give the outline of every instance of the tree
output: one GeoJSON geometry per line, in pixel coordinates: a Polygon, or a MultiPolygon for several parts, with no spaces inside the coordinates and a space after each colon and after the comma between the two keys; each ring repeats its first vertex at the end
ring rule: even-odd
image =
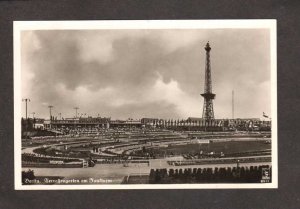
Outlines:
{"type": "Polygon", "coordinates": [[[146,147],[144,145],[142,148],[142,152],[145,153],[146,151],[146,147]]]}
{"type": "Polygon", "coordinates": [[[215,182],[219,182],[220,181],[220,177],[219,168],[217,167],[215,167],[214,172],[214,176],[213,174],[214,178],[213,178],[215,182]]]}
{"type": "Polygon", "coordinates": [[[155,174],[155,183],[160,183],[161,179],[161,174],[160,169],[156,169],[155,174]]]}
{"type": "Polygon", "coordinates": [[[240,179],[242,182],[246,182],[246,174],[245,167],[241,167],[240,172],[240,179]]]}
{"type": "Polygon", "coordinates": [[[179,169],[179,172],[178,177],[181,179],[183,179],[183,170],[181,169],[179,169]]]}
{"type": "Polygon", "coordinates": [[[169,171],[169,177],[173,177],[175,173],[174,171],[175,170],[171,168],[169,171]]]}
{"type": "Polygon", "coordinates": [[[188,169],[184,169],[183,177],[184,183],[187,183],[188,179],[189,175],[188,177],[188,169]]]}
{"type": "Polygon", "coordinates": [[[152,169],[150,170],[149,181],[150,185],[151,184],[155,183],[155,177],[156,173],[154,169],[152,169]]]}
{"type": "Polygon", "coordinates": [[[175,171],[175,177],[178,178],[179,178],[179,170],[177,168],[175,171]]]}
{"type": "Polygon", "coordinates": [[[195,177],[196,177],[197,172],[197,168],[193,168],[192,174],[194,178],[195,177]]]}
{"type": "Polygon", "coordinates": [[[196,182],[201,182],[202,178],[202,169],[200,168],[198,168],[196,174],[196,182]]]}
{"type": "Polygon", "coordinates": [[[28,171],[22,171],[22,183],[25,184],[31,184],[26,181],[27,180],[34,180],[36,178],[34,174],[34,171],[29,169],[28,171]]]}
{"type": "Polygon", "coordinates": [[[212,168],[207,168],[207,178],[208,182],[211,182],[213,176],[213,172],[212,168]]]}

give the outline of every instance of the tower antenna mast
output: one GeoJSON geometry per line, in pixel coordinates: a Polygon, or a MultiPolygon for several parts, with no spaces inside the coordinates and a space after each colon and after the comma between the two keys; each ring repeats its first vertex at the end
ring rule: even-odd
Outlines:
{"type": "Polygon", "coordinates": [[[234,119],[234,90],[232,90],[232,119],[234,119]]]}

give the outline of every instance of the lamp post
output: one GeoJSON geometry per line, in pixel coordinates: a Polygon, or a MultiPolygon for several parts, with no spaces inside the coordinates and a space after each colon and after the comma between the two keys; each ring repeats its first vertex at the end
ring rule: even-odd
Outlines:
{"type": "Polygon", "coordinates": [[[49,108],[50,118],[50,129],[52,128],[52,124],[51,126],[52,120],[52,110],[53,106],[51,105],[49,105],[48,108],[49,108]]]}
{"type": "Polygon", "coordinates": [[[55,106],[49,105],[48,108],[49,108],[50,120],[51,122],[52,118],[52,108],[55,106]]]}
{"type": "Polygon", "coordinates": [[[25,102],[26,116],[26,120],[27,118],[27,103],[31,101],[30,100],[29,98],[24,98],[26,99],[22,99],[22,101],[26,101],[25,102]]]}
{"type": "Polygon", "coordinates": [[[74,107],[75,111],[75,118],[77,118],[77,112],[79,108],[78,107],[74,107]]]}

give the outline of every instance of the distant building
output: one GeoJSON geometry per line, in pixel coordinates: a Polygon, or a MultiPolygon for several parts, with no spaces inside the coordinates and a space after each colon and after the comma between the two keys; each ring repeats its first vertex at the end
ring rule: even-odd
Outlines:
{"type": "Polygon", "coordinates": [[[142,123],[141,120],[128,119],[126,120],[111,120],[110,123],[110,127],[114,128],[115,127],[121,127],[119,128],[126,127],[128,128],[133,127],[142,127],[142,123]]]}
{"type": "Polygon", "coordinates": [[[68,118],[57,120],[59,119],[49,120],[45,120],[44,124],[46,128],[58,129],[71,128],[71,129],[76,128],[93,128],[100,127],[107,128],[109,125],[111,119],[110,118],[94,117],[96,118],[90,117],[84,117],[86,118],[81,117],[79,118],[68,118]]]}
{"type": "MultiPolygon", "coordinates": [[[[141,120],[137,120],[129,118],[126,120],[111,120],[111,118],[99,117],[81,117],[77,118],[67,118],[59,120],[55,119],[49,120],[36,119],[34,123],[30,120],[27,120],[33,125],[34,129],[55,129],[61,131],[71,129],[85,129],[87,130],[97,128],[131,128],[136,127],[161,128],[173,130],[184,131],[232,131],[236,130],[245,131],[256,131],[265,130],[267,131],[271,129],[271,121],[262,121],[258,118],[247,118],[225,119],[214,119],[206,120],[202,118],[194,117],[190,117],[184,120],[165,119],[151,118],[142,118],[141,120]]],[[[29,130],[30,125],[26,126],[22,125],[25,127],[24,130],[29,130]]],[[[25,120],[23,120],[23,124],[25,124],[25,120]]]]}
{"type": "Polygon", "coordinates": [[[33,122],[34,129],[37,129],[44,130],[44,119],[38,118],[34,118],[34,124],[33,122]]]}
{"type": "Polygon", "coordinates": [[[193,117],[188,117],[187,122],[197,122],[205,120],[203,118],[193,117]]]}
{"type": "Polygon", "coordinates": [[[141,121],[142,124],[146,126],[153,126],[160,120],[157,118],[142,118],[141,121]]]}

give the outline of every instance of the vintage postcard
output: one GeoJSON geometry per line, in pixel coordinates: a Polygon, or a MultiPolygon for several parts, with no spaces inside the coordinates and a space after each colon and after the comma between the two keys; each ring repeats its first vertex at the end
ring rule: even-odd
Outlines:
{"type": "Polygon", "coordinates": [[[278,188],[277,133],[276,20],[140,20],[136,21],[14,21],[14,66],[15,190],[100,189],[177,189],[278,188]]]}

